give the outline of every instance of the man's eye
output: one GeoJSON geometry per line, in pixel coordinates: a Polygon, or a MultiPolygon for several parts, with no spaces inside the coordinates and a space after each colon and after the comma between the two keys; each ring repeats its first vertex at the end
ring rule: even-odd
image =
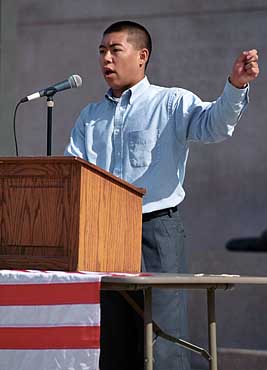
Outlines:
{"type": "Polygon", "coordinates": [[[100,54],[104,54],[105,52],[105,50],[104,49],[100,49],[99,52],[100,54]]]}
{"type": "Polygon", "coordinates": [[[114,47],[113,52],[118,52],[122,50],[118,48],[117,48],[115,48],[114,47]]]}

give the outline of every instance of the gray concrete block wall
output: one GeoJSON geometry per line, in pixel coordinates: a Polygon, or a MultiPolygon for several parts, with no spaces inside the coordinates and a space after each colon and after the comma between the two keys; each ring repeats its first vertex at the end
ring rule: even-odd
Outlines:
{"type": "Polygon", "coordinates": [[[267,366],[267,351],[252,350],[236,349],[220,348],[218,352],[218,367],[220,370],[239,369],[246,370],[257,369],[266,370],[267,366]]]}
{"type": "Polygon", "coordinates": [[[14,0],[10,0],[9,2],[5,1],[0,1],[0,156],[8,154],[13,156],[14,152],[14,142],[12,138],[12,120],[11,115],[16,103],[15,97],[16,93],[16,20],[17,22],[16,16],[14,0]]]}
{"type": "MultiPolygon", "coordinates": [[[[83,77],[83,85],[81,89],[67,91],[56,95],[53,124],[53,154],[62,154],[71,129],[80,110],[87,102],[96,100],[107,90],[98,65],[97,51],[103,29],[116,20],[129,19],[142,23],[150,30],[154,42],[152,58],[147,72],[151,82],[168,86],[180,86],[196,92],[203,100],[213,100],[220,94],[235,58],[241,50],[257,47],[261,57],[261,75],[255,83],[251,84],[250,105],[233,138],[223,143],[212,145],[192,144],[185,183],[187,196],[181,207],[186,227],[189,268],[191,272],[222,273],[254,275],[267,275],[267,254],[253,254],[231,253],[225,250],[226,241],[234,237],[258,236],[267,226],[267,153],[266,140],[267,134],[266,75],[267,4],[265,0],[249,1],[242,0],[230,1],[179,1],[175,0],[155,1],[118,1],[59,0],[51,2],[21,0],[13,6],[17,17],[16,64],[16,80],[10,72],[10,80],[16,87],[12,94],[14,102],[27,94],[77,73],[83,77]]],[[[223,347],[266,349],[267,318],[265,314],[267,303],[267,289],[263,287],[237,287],[234,291],[217,293],[218,344],[223,347]]],[[[44,98],[20,106],[17,119],[20,155],[46,155],[46,103],[44,98]]],[[[206,296],[199,292],[191,292],[189,296],[190,336],[196,344],[207,346],[206,324],[206,296]]],[[[193,354],[193,361],[196,367],[206,367],[202,360],[193,354]]],[[[1,133],[6,133],[6,129],[1,122],[1,133]]],[[[11,146],[4,154],[13,154],[11,146]]],[[[8,124],[12,122],[11,111],[8,124]]]]}

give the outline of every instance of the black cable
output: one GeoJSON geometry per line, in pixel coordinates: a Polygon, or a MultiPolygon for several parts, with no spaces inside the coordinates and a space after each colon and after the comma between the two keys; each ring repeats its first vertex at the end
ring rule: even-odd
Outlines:
{"type": "Polygon", "coordinates": [[[16,106],[14,111],[13,122],[13,130],[14,138],[15,146],[16,156],[20,155],[19,154],[18,151],[18,147],[16,133],[16,116],[17,110],[19,106],[19,105],[23,102],[19,101],[16,106]]]}

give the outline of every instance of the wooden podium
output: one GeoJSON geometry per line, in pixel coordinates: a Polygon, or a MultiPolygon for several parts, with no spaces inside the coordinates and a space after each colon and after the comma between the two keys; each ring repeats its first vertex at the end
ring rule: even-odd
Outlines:
{"type": "Polygon", "coordinates": [[[21,157],[19,158],[0,158],[0,269],[34,269],[75,271],[80,270],[93,271],[140,272],[141,256],[142,196],[146,193],[144,189],[137,188],[103,170],[96,166],[75,157],[21,157]]]}

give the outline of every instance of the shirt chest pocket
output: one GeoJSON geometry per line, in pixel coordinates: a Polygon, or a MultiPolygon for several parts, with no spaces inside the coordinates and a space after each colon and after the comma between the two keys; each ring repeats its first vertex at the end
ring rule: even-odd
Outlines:
{"type": "Polygon", "coordinates": [[[132,167],[147,167],[151,164],[153,164],[159,160],[159,145],[158,141],[159,135],[159,130],[154,130],[148,129],[150,130],[133,131],[128,133],[129,156],[130,162],[132,167]]]}

